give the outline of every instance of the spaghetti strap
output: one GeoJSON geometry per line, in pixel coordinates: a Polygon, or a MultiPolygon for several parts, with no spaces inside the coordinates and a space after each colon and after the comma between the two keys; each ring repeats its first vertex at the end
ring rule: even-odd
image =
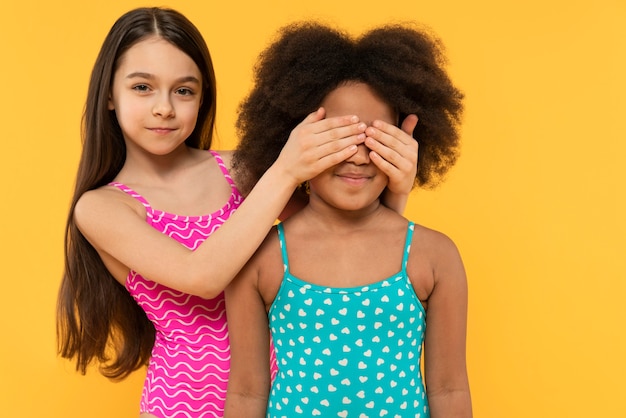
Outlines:
{"type": "Polygon", "coordinates": [[[407,230],[406,239],[402,264],[402,270],[405,272],[408,261],[411,245],[414,230],[415,226],[414,222],[410,221],[409,220],[407,230]]]}
{"type": "Polygon", "coordinates": [[[122,183],[118,182],[111,182],[107,184],[114,187],[115,187],[142,203],[145,208],[146,208],[149,212],[152,208],[148,201],[141,195],[122,183]]]}
{"type": "Polygon", "coordinates": [[[235,183],[230,174],[222,158],[218,152],[217,151],[209,150],[209,151],[214,157],[219,167],[227,181],[233,189],[237,189],[235,183]]]}
{"type": "Polygon", "coordinates": [[[279,241],[283,261],[284,271],[286,274],[289,270],[289,266],[287,253],[285,237],[283,224],[279,223],[277,226],[279,241]]]}

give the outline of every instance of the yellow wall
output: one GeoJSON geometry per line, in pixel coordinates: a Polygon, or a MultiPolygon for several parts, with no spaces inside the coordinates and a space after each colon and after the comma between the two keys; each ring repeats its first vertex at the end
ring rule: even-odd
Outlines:
{"type": "MultiPolygon", "coordinates": [[[[231,148],[236,144],[233,127],[235,108],[249,87],[252,62],[276,28],[296,18],[319,17],[356,31],[392,19],[417,19],[433,28],[447,44],[454,79],[467,95],[462,157],[445,184],[435,192],[415,191],[406,215],[417,221],[448,233],[458,244],[464,256],[470,283],[468,357],[475,417],[626,417],[626,335],[626,202],[624,182],[626,178],[625,80],[626,68],[626,3],[620,0],[531,0],[509,3],[498,0],[450,1],[389,0],[374,2],[344,0],[219,2],[183,0],[166,3],[186,14],[204,33],[215,61],[219,86],[219,147],[231,148]]],[[[127,9],[148,3],[130,0],[99,2],[68,0],[52,1],[5,1],[0,14],[0,177],[2,181],[0,274],[3,285],[0,307],[0,415],[4,417],[136,417],[142,381],[141,372],[122,383],[113,384],[93,372],[84,377],[74,372],[72,365],[55,357],[54,304],[62,270],[62,235],[79,152],[79,122],[90,70],[100,44],[113,21],[127,9]]]]}

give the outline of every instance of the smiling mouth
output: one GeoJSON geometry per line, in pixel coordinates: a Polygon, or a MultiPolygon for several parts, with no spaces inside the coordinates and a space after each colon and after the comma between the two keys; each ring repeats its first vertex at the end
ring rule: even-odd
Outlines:
{"type": "Polygon", "coordinates": [[[337,176],[344,182],[348,184],[357,185],[361,185],[370,180],[373,177],[363,174],[338,174],[337,176]]]}
{"type": "Polygon", "coordinates": [[[159,133],[163,134],[171,132],[175,130],[174,128],[167,128],[161,127],[158,127],[154,128],[149,128],[147,129],[155,133],[159,133]]]}
{"type": "Polygon", "coordinates": [[[337,176],[344,178],[359,180],[360,179],[368,179],[372,177],[374,177],[373,176],[365,174],[366,173],[338,173],[337,176]]]}

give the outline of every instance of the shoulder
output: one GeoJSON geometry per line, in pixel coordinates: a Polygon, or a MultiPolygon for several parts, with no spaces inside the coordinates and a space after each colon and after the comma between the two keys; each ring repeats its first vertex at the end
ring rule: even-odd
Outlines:
{"type": "Polygon", "coordinates": [[[141,203],[114,187],[109,185],[83,193],[77,201],[74,210],[74,218],[78,226],[81,230],[91,224],[97,223],[98,219],[108,219],[121,211],[133,210],[139,216],[145,216],[145,210],[141,203]]]}
{"type": "Polygon", "coordinates": [[[440,253],[444,255],[451,252],[458,252],[456,245],[450,237],[444,233],[419,224],[414,224],[414,234],[412,240],[415,246],[423,250],[431,249],[433,253],[440,253]]]}
{"type": "Polygon", "coordinates": [[[94,208],[103,205],[109,206],[112,205],[114,206],[122,204],[128,205],[131,202],[136,202],[136,200],[116,187],[108,185],[106,185],[99,188],[87,191],[81,195],[77,202],[76,206],[84,208],[94,208]]]}
{"type": "Polygon", "coordinates": [[[438,288],[444,293],[452,292],[461,295],[465,293],[466,285],[466,274],[460,254],[454,241],[444,233],[416,224],[412,241],[407,270],[417,294],[425,307],[431,305],[433,292],[438,288]]]}
{"type": "Polygon", "coordinates": [[[280,245],[278,233],[278,228],[275,224],[270,230],[257,250],[253,258],[260,266],[264,265],[266,260],[271,260],[276,254],[280,254],[280,245]]]}
{"type": "Polygon", "coordinates": [[[254,288],[262,297],[266,301],[271,301],[275,296],[284,272],[279,240],[276,226],[274,226],[266,236],[264,240],[253,255],[239,272],[229,288],[231,290],[235,288],[254,288]]]}
{"type": "Polygon", "coordinates": [[[417,224],[415,224],[414,234],[412,240],[411,255],[420,257],[429,264],[436,276],[440,273],[452,270],[463,270],[461,256],[456,244],[449,236],[442,232],[417,224]]]}

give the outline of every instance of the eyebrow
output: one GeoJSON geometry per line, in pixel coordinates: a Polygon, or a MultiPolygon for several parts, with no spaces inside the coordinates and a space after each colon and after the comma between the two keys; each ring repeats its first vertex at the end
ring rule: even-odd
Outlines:
{"type": "MultiPolygon", "coordinates": [[[[153,79],[156,77],[152,74],[143,72],[134,72],[127,75],[126,79],[138,78],[153,79]]],[[[191,82],[200,84],[200,80],[197,78],[193,76],[185,76],[176,80],[177,82],[182,83],[191,82]]]]}

